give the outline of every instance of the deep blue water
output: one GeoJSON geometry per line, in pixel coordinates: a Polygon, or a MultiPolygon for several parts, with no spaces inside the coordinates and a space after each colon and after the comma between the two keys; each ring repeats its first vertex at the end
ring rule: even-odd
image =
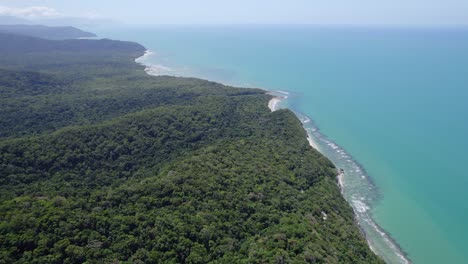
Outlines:
{"type": "Polygon", "coordinates": [[[468,144],[468,28],[366,28],[299,26],[162,26],[94,29],[101,37],[137,41],[154,53],[143,60],[147,64],[153,66],[153,73],[199,77],[231,84],[291,92],[284,105],[294,110],[303,121],[312,119],[304,125],[321,149],[339,168],[346,169],[343,180],[345,197],[353,207],[373,249],[389,263],[405,262],[398,254],[406,253],[406,258],[416,263],[468,263],[468,193],[465,189],[468,185],[468,156],[466,152],[468,144]]]}

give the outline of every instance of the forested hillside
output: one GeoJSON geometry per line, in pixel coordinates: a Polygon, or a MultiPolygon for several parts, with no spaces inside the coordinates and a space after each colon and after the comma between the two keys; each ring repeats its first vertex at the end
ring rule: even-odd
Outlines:
{"type": "Polygon", "coordinates": [[[235,88],[199,79],[147,76],[134,59],[143,54],[144,48],[134,43],[105,40],[91,40],[55,41],[8,34],[0,34],[0,172],[0,263],[382,263],[371,251],[353,218],[352,210],[342,197],[336,182],[336,170],[329,160],[309,146],[302,125],[291,111],[282,110],[271,113],[266,105],[271,97],[261,90],[235,88]]]}

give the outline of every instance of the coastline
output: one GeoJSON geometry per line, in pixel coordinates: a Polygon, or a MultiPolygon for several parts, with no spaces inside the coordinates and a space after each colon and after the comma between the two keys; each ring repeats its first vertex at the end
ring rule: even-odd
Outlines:
{"type": "MultiPolygon", "coordinates": [[[[376,254],[380,256],[379,252],[373,244],[373,241],[369,238],[369,234],[359,220],[359,214],[364,214],[367,216],[365,220],[385,241],[390,248],[395,252],[396,256],[400,259],[400,263],[405,264],[413,263],[407,258],[407,253],[403,251],[396,241],[377,224],[369,214],[370,206],[360,199],[358,200],[353,200],[349,201],[345,196],[345,181],[346,171],[337,167],[338,174],[337,175],[337,182],[342,195],[353,209],[355,216],[356,222],[367,241],[369,248],[376,254]]],[[[308,128],[307,125],[311,123],[312,119],[302,114],[295,112],[296,115],[301,122],[307,134],[307,139],[311,147],[312,147],[324,155],[328,156],[319,149],[318,142],[313,139],[313,134],[319,134],[318,128],[308,128]]],[[[290,94],[289,92],[279,91],[267,91],[267,94],[272,95],[273,97],[268,104],[269,109],[273,112],[283,108],[281,104],[287,100],[290,94]]],[[[351,157],[344,153],[347,153],[329,139],[326,144],[339,153],[344,157],[351,157]]],[[[358,164],[359,168],[355,171],[365,172],[361,165],[358,164]]],[[[357,162],[353,160],[356,164],[357,162]]]]}
{"type": "Polygon", "coordinates": [[[281,109],[281,102],[282,102],[288,98],[289,93],[281,91],[266,91],[266,94],[273,96],[273,98],[268,102],[268,106],[271,111],[272,112],[276,111],[280,109],[281,109]]]}
{"type": "Polygon", "coordinates": [[[278,110],[278,105],[283,99],[284,101],[284,97],[274,97],[269,101],[268,106],[270,108],[271,112],[273,112],[277,110],[278,110]]]}
{"type": "Polygon", "coordinates": [[[401,247],[396,240],[373,219],[372,212],[373,207],[381,198],[381,194],[368,174],[361,164],[357,161],[339,145],[328,138],[326,135],[322,134],[311,118],[299,112],[294,111],[296,115],[301,121],[309,136],[316,144],[320,142],[320,152],[334,163],[338,170],[337,179],[342,195],[348,203],[353,209],[356,221],[359,227],[363,233],[371,250],[389,263],[397,263],[408,264],[412,263],[407,254],[401,247]],[[390,248],[391,252],[385,251],[390,248]]]}
{"type": "MultiPolygon", "coordinates": [[[[170,75],[177,77],[179,75],[175,75],[171,68],[161,65],[152,64],[145,61],[149,56],[156,54],[150,50],[146,50],[143,55],[135,59],[135,62],[141,65],[145,66],[144,71],[149,75],[155,76],[170,75]]],[[[268,102],[268,108],[273,112],[278,110],[284,107],[280,105],[286,101],[291,93],[284,91],[272,91],[264,89],[265,93],[274,97],[268,102]]],[[[310,132],[304,127],[307,133],[307,139],[311,147],[315,149],[320,152],[320,149],[318,144],[313,138],[310,132]]],[[[300,120],[303,126],[312,120],[308,118],[305,120],[300,120]]],[[[342,188],[341,181],[340,181],[340,188],[342,188]]]]}
{"type": "Polygon", "coordinates": [[[146,50],[143,55],[135,59],[135,62],[138,64],[145,66],[145,67],[144,71],[149,75],[155,76],[172,75],[178,77],[173,73],[175,73],[172,69],[166,66],[158,64],[151,64],[145,61],[150,56],[156,54],[150,50],[146,50]]]}
{"type": "MultiPolygon", "coordinates": [[[[274,97],[269,101],[268,106],[272,112],[276,111],[282,108],[281,103],[282,103],[286,100],[287,100],[290,93],[289,92],[281,91],[267,91],[266,93],[274,97]]],[[[318,146],[317,142],[315,142],[308,130],[304,127],[304,128],[307,133],[307,139],[309,143],[309,145],[315,149],[320,152],[319,146],[318,146]]],[[[306,123],[310,122],[310,119],[306,120],[300,120],[303,125],[303,127],[306,123]]]]}
{"type": "MultiPolygon", "coordinates": [[[[363,233],[369,247],[372,251],[387,262],[394,263],[389,261],[388,255],[379,250],[375,246],[376,242],[369,237],[375,232],[385,241],[385,243],[399,259],[398,263],[408,264],[411,263],[406,254],[392,237],[388,234],[373,220],[370,212],[371,208],[370,204],[377,199],[374,197],[365,197],[361,195],[355,199],[354,195],[350,198],[345,194],[349,192],[349,186],[346,186],[346,179],[351,176],[346,177],[349,172],[356,172],[362,174],[359,178],[365,181],[366,188],[375,189],[372,183],[362,167],[344,150],[334,142],[326,138],[313,123],[312,119],[305,115],[296,111],[285,105],[285,104],[291,93],[283,91],[274,91],[263,89],[265,93],[272,96],[268,103],[268,108],[273,112],[283,108],[287,108],[293,111],[301,122],[307,134],[307,140],[310,146],[328,158],[334,163],[338,170],[337,179],[337,184],[341,191],[342,196],[352,208],[356,219],[356,223],[363,233]],[[346,164],[350,164],[352,169],[347,168],[341,171],[342,167],[341,164],[329,156],[329,149],[339,154],[340,157],[346,159],[346,164]],[[373,230],[370,233],[368,226],[371,226],[373,230]],[[318,145],[326,147],[322,150],[318,145]]],[[[145,73],[153,76],[170,75],[177,77],[184,76],[175,74],[177,72],[170,72],[170,69],[161,65],[155,65],[144,61],[154,53],[147,50],[143,56],[135,59],[135,62],[145,66],[145,73]],[[162,73],[165,69],[167,71],[162,73]]]]}
{"type": "MultiPolygon", "coordinates": [[[[53,130],[35,132],[45,125],[31,126],[28,118],[14,138],[25,142],[17,145],[16,141],[5,142],[5,164],[12,164],[10,181],[5,181],[5,217],[18,216],[25,219],[31,216],[30,210],[14,206],[18,199],[34,205],[34,214],[54,217],[56,211],[72,224],[63,229],[57,220],[49,225],[34,224],[45,219],[32,219],[33,225],[7,226],[4,231],[11,237],[21,237],[24,232],[33,234],[27,238],[32,241],[26,248],[14,239],[1,246],[8,263],[33,259],[51,259],[66,261],[73,258],[58,251],[40,251],[43,236],[50,237],[50,245],[60,247],[77,229],[83,241],[71,241],[70,246],[79,251],[79,259],[109,259],[113,261],[183,262],[186,260],[204,263],[213,261],[235,262],[360,262],[383,264],[383,261],[371,251],[352,217],[352,209],[342,197],[336,184],[336,170],[331,162],[308,146],[300,119],[287,108],[271,113],[267,107],[270,97],[264,89],[229,87],[211,81],[193,78],[153,77],[142,70],[146,68],[132,61],[143,55],[145,48],[135,45],[128,50],[113,52],[99,61],[90,60],[85,65],[89,68],[75,84],[101,88],[104,79],[108,88],[97,101],[91,98],[96,108],[82,108],[82,95],[86,97],[88,89],[63,91],[74,100],[57,100],[58,106],[70,106],[73,113],[86,119],[72,119],[71,122],[62,125],[64,118],[49,119],[46,125],[58,126],[53,130]],[[77,203],[80,207],[83,195],[95,194],[110,199],[98,201],[89,198],[85,205],[88,209],[105,204],[106,202],[118,201],[119,207],[94,212],[103,221],[112,221],[112,215],[119,219],[107,233],[117,234],[106,238],[106,230],[98,230],[92,226],[84,229],[80,221],[86,211],[75,213],[77,203]],[[147,230],[148,228],[159,228],[152,238],[164,244],[164,248],[154,244],[149,245],[145,232],[137,232],[130,243],[122,246],[129,232],[118,225],[127,225],[126,217],[130,211],[142,216],[132,222],[134,230],[147,230]],[[61,165],[48,180],[36,176],[57,162],[56,155],[48,155],[58,149],[58,154],[80,162],[61,165]],[[68,194],[67,199],[59,199],[59,205],[55,195],[37,197],[62,182],[71,182],[75,186],[66,185],[56,188],[56,194],[68,194]],[[103,63],[112,63],[119,53],[121,64],[115,64],[110,73],[108,68],[101,69],[103,63]],[[17,174],[29,184],[20,185],[21,193],[15,192],[17,174]],[[43,160],[47,166],[37,166],[34,157],[46,157],[43,160]],[[91,246],[100,251],[89,251],[85,241],[94,240],[91,246]],[[94,151],[86,146],[102,144],[104,147],[94,151]],[[92,246],[103,241],[109,246],[104,248],[92,246]],[[89,168],[84,175],[82,164],[96,165],[89,168]],[[156,224],[145,220],[157,215],[156,224]],[[17,153],[34,153],[26,158],[17,153]],[[138,196],[138,202],[124,198],[138,196]],[[109,148],[116,151],[109,159],[109,148]],[[95,76],[105,75],[105,78],[96,80],[95,76]],[[85,146],[76,152],[76,146],[85,146]],[[25,166],[34,168],[25,172],[25,166]],[[144,204],[135,209],[135,203],[144,204]],[[226,242],[233,244],[226,249],[226,242]],[[98,178],[94,177],[97,174],[105,176],[98,178]],[[116,144],[124,148],[115,149],[116,144]],[[58,206],[64,210],[54,210],[58,206]]],[[[66,80],[77,71],[74,67],[58,69],[57,81],[66,80]]],[[[67,59],[76,57],[73,51],[56,60],[65,66],[74,66],[75,62],[67,59]]],[[[18,76],[29,78],[20,67],[12,71],[12,79],[18,76]]],[[[40,72],[28,79],[34,82],[43,78],[40,72]]],[[[55,115],[47,108],[37,113],[47,116],[55,115]]],[[[97,57],[99,47],[83,59],[97,57]]],[[[46,104],[48,99],[38,94],[38,102],[46,104]]],[[[48,89],[58,82],[44,83],[48,89]]],[[[19,124],[12,122],[9,127],[13,129],[19,124]]],[[[21,110],[21,103],[12,106],[21,110]]]]}

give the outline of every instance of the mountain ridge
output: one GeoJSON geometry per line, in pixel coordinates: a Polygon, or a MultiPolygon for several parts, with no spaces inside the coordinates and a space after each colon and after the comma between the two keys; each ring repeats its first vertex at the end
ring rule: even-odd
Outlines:
{"type": "Polygon", "coordinates": [[[28,36],[56,40],[96,37],[94,33],[87,32],[71,26],[52,27],[39,25],[12,24],[11,24],[7,25],[0,25],[0,32],[9,33],[28,36]]]}

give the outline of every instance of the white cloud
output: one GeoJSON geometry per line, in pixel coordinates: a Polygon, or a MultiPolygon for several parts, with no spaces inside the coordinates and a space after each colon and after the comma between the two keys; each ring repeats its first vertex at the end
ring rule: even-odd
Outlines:
{"type": "Polygon", "coordinates": [[[32,18],[30,19],[39,18],[44,18],[59,17],[63,15],[55,9],[43,6],[34,6],[22,8],[16,8],[12,7],[0,6],[0,15],[5,16],[11,16],[25,18],[32,18]]]}

